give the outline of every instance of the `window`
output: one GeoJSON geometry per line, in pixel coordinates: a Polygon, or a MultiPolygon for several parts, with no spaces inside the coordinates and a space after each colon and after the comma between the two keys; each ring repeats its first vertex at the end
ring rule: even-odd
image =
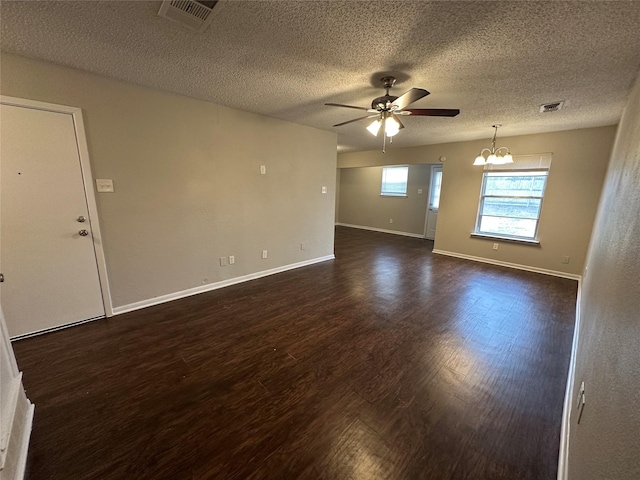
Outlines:
{"type": "Polygon", "coordinates": [[[440,195],[441,191],[442,175],[442,166],[433,166],[431,170],[431,180],[430,199],[429,206],[433,211],[437,211],[439,208],[440,195]]]}
{"type": "Polygon", "coordinates": [[[407,193],[408,166],[401,166],[397,167],[383,167],[382,171],[381,194],[383,196],[400,196],[405,197],[407,193]]]}
{"type": "Polygon", "coordinates": [[[506,171],[484,171],[479,210],[475,233],[481,235],[495,236],[520,240],[536,241],[538,225],[549,168],[506,171]]]}

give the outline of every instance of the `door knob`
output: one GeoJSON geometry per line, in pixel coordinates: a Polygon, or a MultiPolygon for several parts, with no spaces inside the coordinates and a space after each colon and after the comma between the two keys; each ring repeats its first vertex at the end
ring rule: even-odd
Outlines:
{"type": "Polygon", "coordinates": [[[81,215],[82,216],[77,217],[77,222],[83,223],[87,220],[86,219],[85,217],[81,215]]]}
{"type": "Polygon", "coordinates": [[[78,232],[80,236],[88,236],[88,231],[84,229],[83,229],[78,232]]]}

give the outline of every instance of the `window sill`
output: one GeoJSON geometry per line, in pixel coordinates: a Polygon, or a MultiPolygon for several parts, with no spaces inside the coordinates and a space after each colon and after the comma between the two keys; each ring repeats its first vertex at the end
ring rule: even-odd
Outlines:
{"type": "Polygon", "coordinates": [[[477,238],[503,241],[521,244],[540,246],[540,242],[538,240],[530,239],[522,239],[503,236],[486,234],[478,233],[472,233],[469,235],[473,238],[477,238]]]}
{"type": "Polygon", "coordinates": [[[407,198],[407,195],[405,194],[380,194],[381,197],[385,197],[400,198],[407,198]]]}

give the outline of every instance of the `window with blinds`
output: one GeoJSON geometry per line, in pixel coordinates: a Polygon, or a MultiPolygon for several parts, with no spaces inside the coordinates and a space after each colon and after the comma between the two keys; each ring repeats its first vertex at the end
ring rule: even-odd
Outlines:
{"type": "Polygon", "coordinates": [[[477,219],[475,231],[476,235],[496,237],[534,242],[538,240],[538,229],[546,185],[550,167],[550,155],[542,156],[528,156],[514,157],[514,163],[507,166],[498,165],[484,171],[477,219]]]}

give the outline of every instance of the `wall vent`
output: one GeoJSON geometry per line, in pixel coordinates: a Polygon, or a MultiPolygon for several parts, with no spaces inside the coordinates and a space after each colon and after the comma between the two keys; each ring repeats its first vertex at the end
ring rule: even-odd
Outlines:
{"type": "Polygon", "coordinates": [[[557,111],[561,110],[564,104],[564,101],[560,101],[556,102],[540,105],[540,113],[545,113],[550,112],[557,111]]]}
{"type": "Polygon", "coordinates": [[[163,0],[158,15],[180,24],[190,29],[201,33],[205,31],[213,19],[212,11],[217,1],[176,0],[163,0]]]}

